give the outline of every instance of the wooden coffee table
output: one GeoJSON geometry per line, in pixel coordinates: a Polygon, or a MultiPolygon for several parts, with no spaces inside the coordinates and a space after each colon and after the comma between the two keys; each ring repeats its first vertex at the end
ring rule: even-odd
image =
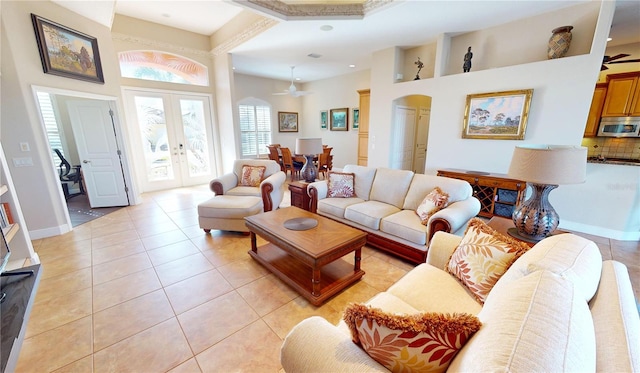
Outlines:
{"type": "Polygon", "coordinates": [[[251,249],[248,253],[256,260],[310,301],[314,305],[318,306],[332,296],[360,279],[366,273],[360,268],[361,250],[366,241],[366,233],[335,221],[292,206],[245,218],[245,223],[250,231],[251,239],[251,249]],[[317,226],[307,230],[292,230],[284,227],[286,221],[299,218],[311,218],[317,220],[317,226]],[[354,266],[341,258],[353,251],[355,255],[354,266]],[[270,242],[257,248],[256,234],[270,242]]]}

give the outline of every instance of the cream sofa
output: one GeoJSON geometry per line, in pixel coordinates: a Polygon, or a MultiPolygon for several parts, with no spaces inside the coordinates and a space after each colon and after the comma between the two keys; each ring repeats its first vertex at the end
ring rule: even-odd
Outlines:
{"type": "MultiPolygon", "coordinates": [[[[589,240],[570,234],[557,235],[543,240],[518,259],[499,280],[482,306],[453,276],[442,270],[461,238],[439,231],[432,239],[426,264],[420,264],[387,290],[373,297],[367,304],[395,313],[437,312],[463,312],[477,315],[483,325],[452,360],[449,371],[484,372],[556,372],[569,371],[640,372],[640,321],[627,269],[622,263],[609,260],[604,262],[596,245],[589,240]]],[[[348,329],[342,320],[337,327],[316,316],[304,320],[292,329],[283,342],[281,353],[282,367],[288,372],[387,372],[385,368],[372,359],[359,347],[352,342],[348,329]]]]}
{"type": "Polygon", "coordinates": [[[375,168],[353,165],[346,165],[342,172],[355,174],[354,187],[356,196],[351,198],[327,198],[328,186],[327,180],[318,181],[309,184],[307,189],[311,200],[311,211],[368,232],[367,244],[387,251],[416,263],[424,263],[427,253],[427,248],[429,241],[435,232],[440,231],[455,233],[463,232],[469,220],[479,213],[480,203],[472,194],[472,188],[467,181],[431,175],[415,174],[411,171],[383,168],[375,168]],[[432,215],[427,225],[423,225],[415,210],[427,194],[437,187],[449,194],[449,203],[447,207],[432,215]]]}

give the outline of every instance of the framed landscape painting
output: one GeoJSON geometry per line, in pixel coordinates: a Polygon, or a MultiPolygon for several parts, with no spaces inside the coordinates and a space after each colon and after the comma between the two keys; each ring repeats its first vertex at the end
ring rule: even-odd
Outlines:
{"type": "Polygon", "coordinates": [[[328,111],[325,110],[320,112],[320,121],[321,129],[327,129],[328,117],[328,111]]]}
{"type": "Polygon", "coordinates": [[[359,129],[359,108],[354,108],[353,111],[353,124],[352,129],[356,130],[359,129]]]}
{"type": "Polygon", "coordinates": [[[44,73],[98,83],[104,83],[103,75],[97,42],[96,38],[71,29],[31,13],[31,15],[44,73]]]}
{"type": "Polygon", "coordinates": [[[335,131],[348,131],[348,118],[349,108],[341,108],[339,109],[330,109],[330,130],[335,131]]]}
{"type": "Polygon", "coordinates": [[[463,127],[462,138],[475,139],[490,139],[523,140],[524,138],[533,89],[526,89],[491,93],[467,95],[463,127]]]}
{"type": "Polygon", "coordinates": [[[290,112],[278,112],[279,132],[298,132],[298,113],[290,112]]]}

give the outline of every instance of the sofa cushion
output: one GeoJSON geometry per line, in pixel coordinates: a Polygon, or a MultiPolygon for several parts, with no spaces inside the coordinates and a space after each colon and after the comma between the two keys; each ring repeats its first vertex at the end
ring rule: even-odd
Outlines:
{"type": "Polygon", "coordinates": [[[347,219],[364,226],[379,231],[381,219],[389,215],[399,212],[400,209],[392,205],[386,203],[370,200],[362,203],[350,205],[345,209],[344,216],[347,219]]]}
{"type": "Polygon", "coordinates": [[[318,201],[317,212],[325,215],[336,216],[334,217],[344,218],[346,208],[352,205],[361,203],[365,202],[363,199],[354,197],[355,198],[326,198],[318,201]]]}
{"type": "Polygon", "coordinates": [[[460,352],[449,367],[450,371],[461,372],[532,372],[595,371],[595,349],[596,343],[593,322],[589,309],[572,283],[548,271],[538,271],[508,284],[499,290],[495,289],[491,292],[478,316],[483,325],[470,342],[460,352]]]}
{"type": "MultiPolygon", "coordinates": [[[[403,206],[406,195],[414,175],[413,171],[382,168],[378,168],[373,182],[369,199],[389,204],[401,209],[403,206]]],[[[422,197],[426,196],[426,192],[422,197]]]]}
{"type": "Polygon", "coordinates": [[[533,272],[544,269],[555,273],[572,282],[580,289],[584,300],[589,301],[596,291],[598,286],[602,269],[602,256],[596,244],[588,239],[572,234],[558,234],[546,238],[539,242],[518,259],[498,282],[497,286],[504,282],[509,282],[533,272]]]}
{"type": "Polygon", "coordinates": [[[421,221],[414,211],[402,210],[401,211],[385,217],[381,220],[379,230],[386,233],[399,237],[420,245],[425,245],[427,241],[427,227],[423,225],[421,221]]]}
{"type": "Polygon", "coordinates": [[[347,165],[343,168],[343,172],[348,173],[355,173],[355,180],[354,184],[355,188],[355,193],[358,198],[362,198],[364,200],[369,200],[372,185],[377,169],[370,167],[355,165],[347,165]]]}
{"type": "MultiPolygon", "coordinates": [[[[423,263],[414,268],[388,289],[387,292],[407,303],[414,308],[425,312],[458,313],[464,313],[477,314],[481,311],[482,307],[475,299],[472,293],[454,277],[444,271],[429,264],[423,263]]],[[[382,307],[376,304],[372,305],[382,307]]]]}
{"type": "Polygon", "coordinates": [[[327,197],[332,198],[347,198],[358,197],[355,195],[354,186],[355,174],[351,173],[347,173],[335,172],[330,171],[327,176],[328,182],[328,188],[327,197]]]}
{"type": "Polygon", "coordinates": [[[351,331],[352,338],[355,343],[361,345],[370,356],[393,372],[444,372],[455,355],[475,332],[480,328],[481,324],[476,316],[467,314],[451,314],[432,313],[404,314],[400,315],[386,312],[377,308],[373,308],[360,304],[349,304],[344,313],[344,319],[351,331]]]}
{"type": "Polygon", "coordinates": [[[449,204],[459,201],[465,200],[472,196],[473,190],[469,183],[463,180],[431,175],[415,174],[408,189],[402,209],[415,210],[426,195],[436,187],[439,187],[441,190],[449,195],[449,204]]]}
{"type": "Polygon", "coordinates": [[[260,187],[242,186],[238,186],[233,188],[232,188],[225,193],[225,195],[244,196],[254,196],[259,197],[261,196],[261,192],[260,187]]]}
{"type": "Polygon", "coordinates": [[[468,227],[462,240],[452,255],[445,270],[457,277],[476,297],[480,302],[484,302],[487,296],[496,283],[516,259],[529,249],[527,245],[510,237],[498,233],[478,218],[470,219],[468,227]]]}
{"type": "Polygon", "coordinates": [[[448,203],[449,195],[441,190],[439,187],[435,187],[431,192],[429,192],[418,206],[415,211],[421,220],[423,225],[427,225],[430,217],[436,212],[445,207],[448,203]]]}
{"type": "Polygon", "coordinates": [[[242,170],[242,174],[241,179],[239,185],[244,186],[255,187],[259,187],[262,180],[263,180],[266,167],[264,166],[259,166],[243,165],[242,170]]]}

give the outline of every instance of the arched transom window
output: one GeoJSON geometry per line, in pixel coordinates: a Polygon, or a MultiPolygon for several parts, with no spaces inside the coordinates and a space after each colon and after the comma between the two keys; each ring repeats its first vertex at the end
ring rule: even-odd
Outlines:
{"type": "Polygon", "coordinates": [[[190,59],[177,55],[165,52],[145,50],[139,50],[135,51],[127,51],[118,53],[121,73],[123,77],[165,82],[203,86],[209,86],[208,71],[206,66],[190,59]]]}

